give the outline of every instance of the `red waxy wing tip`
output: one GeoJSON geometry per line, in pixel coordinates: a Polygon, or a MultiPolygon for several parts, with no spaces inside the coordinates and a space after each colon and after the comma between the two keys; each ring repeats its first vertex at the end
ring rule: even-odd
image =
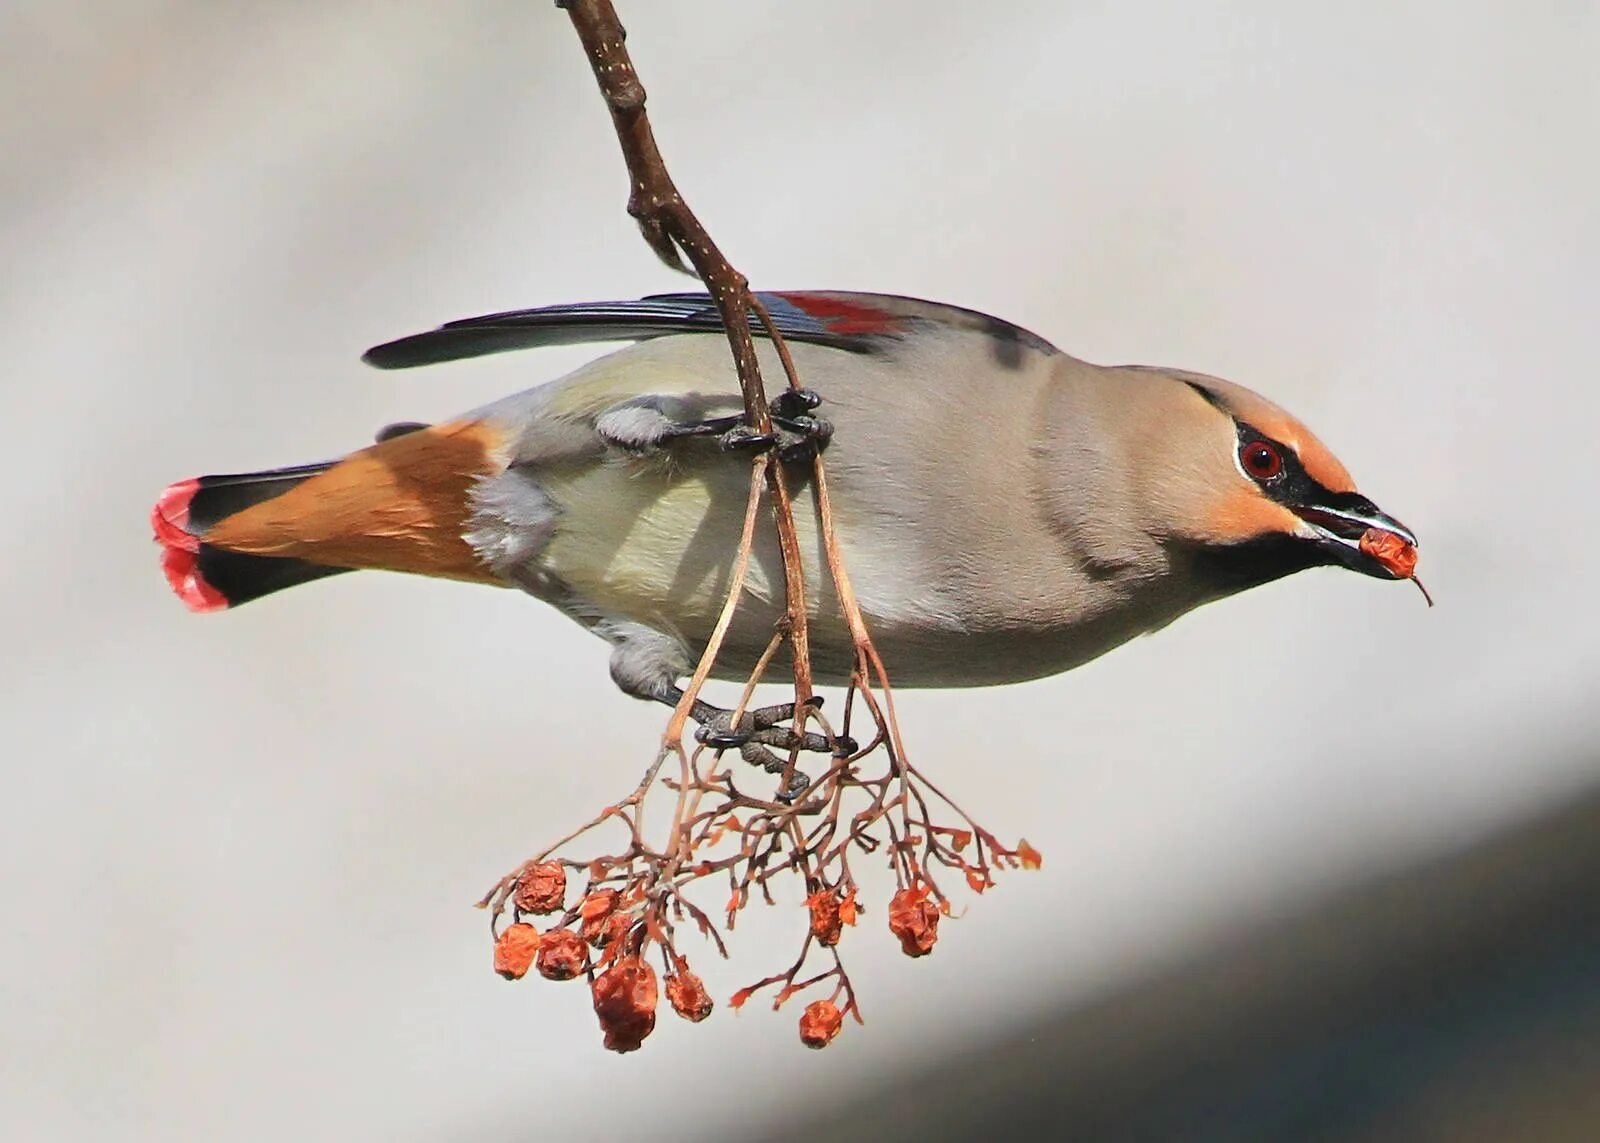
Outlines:
{"type": "Polygon", "coordinates": [[[898,333],[901,327],[899,319],[877,307],[852,300],[818,293],[800,292],[775,292],[777,296],[807,314],[822,321],[830,332],[840,335],[877,335],[898,333]]]}

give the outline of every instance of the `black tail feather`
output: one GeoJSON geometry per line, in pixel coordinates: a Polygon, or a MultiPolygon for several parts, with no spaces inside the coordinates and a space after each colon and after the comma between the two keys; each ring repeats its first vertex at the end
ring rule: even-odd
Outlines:
{"type": "Polygon", "coordinates": [[[327,461],[252,473],[201,476],[197,482],[197,487],[188,502],[187,530],[200,537],[222,520],[260,503],[276,498],[310,477],[328,470],[337,462],[327,461]]]}
{"type": "Polygon", "coordinates": [[[233,552],[201,542],[196,567],[203,581],[222,595],[230,608],[280,590],[351,570],[318,564],[296,558],[264,556],[233,552]]]}

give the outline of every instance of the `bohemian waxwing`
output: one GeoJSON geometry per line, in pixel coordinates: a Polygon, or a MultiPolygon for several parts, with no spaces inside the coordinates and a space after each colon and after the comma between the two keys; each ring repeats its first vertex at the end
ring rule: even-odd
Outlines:
{"type": "MultiPolygon", "coordinates": [[[[612,678],[631,696],[674,702],[724,602],[750,490],[748,448],[775,447],[796,463],[823,447],[836,528],[860,605],[895,685],[927,688],[1002,684],[1066,671],[1205,603],[1316,565],[1338,565],[1379,578],[1412,578],[1416,537],[1359,493],[1343,465],[1297,420],[1249,389],[1180,370],[1088,365],[1011,323],[956,307],[879,294],[790,292],[761,295],[809,390],[775,400],[776,439],[755,438],[741,426],[742,403],[717,311],[702,293],[540,308],[460,321],[369,350],[364,360],[381,368],[402,368],[537,346],[619,340],[638,342],[562,377],[437,425],[391,425],[373,445],[335,461],[250,474],[199,477],[170,486],[152,514],[167,580],[191,610],[217,610],[348,569],[386,569],[524,589],[610,641],[612,678]]],[[[847,682],[853,653],[821,555],[807,462],[789,465],[805,568],[816,679],[847,682]]],[[[774,530],[761,527],[741,602],[716,667],[719,677],[744,679],[769,641],[785,595],[774,530]]],[[[783,377],[769,342],[757,342],[767,378],[783,377]]]]}

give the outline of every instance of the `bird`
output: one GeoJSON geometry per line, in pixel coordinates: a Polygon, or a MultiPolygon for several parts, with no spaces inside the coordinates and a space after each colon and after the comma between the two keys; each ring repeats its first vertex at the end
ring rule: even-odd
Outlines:
{"type": "MultiPolygon", "coordinates": [[[[179,481],[161,493],[151,518],[167,582],[192,611],[217,611],[349,570],[389,570],[517,589],[544,601],[611,643],[610,676],[626,695],[675,705],[716,623],[732,579],[749,496],[752,451],[774,450],[789,476],[809,605],[812,666],[819,685],[847,685],[855,658],[820,536],[811,457],[822,455],[835,529],[860,609],[895,687],[956,688],[1002,685],[1067,672],[1202,605],[1310,568],[1329,565],[1388,580],[1415,579],[1416,535],[1361,494],[1345,467],[1303,423],[1250,388],[1186,369],[1091,365],[1011,322],[956,306],[887,294],[783,290],[756,294],[791,349],[800,384],[773,399],[771,433],[749,428],[720,313],[707,294],[677,293],[613,302],[554,305],[461,320],[369,349],[363,360],[381,369],[402,369],[552,345],[632,342],[561,377],[438,423],[395,422],[350,455],[320,463],[179,481]]],[[[760,528],[713,677],[744,680],[768,646],[785,604],[783,565],[773,528],[760,528]]],[[[704,740],[721,747],[759,742],[838,751],[840,741],[813,733],[784,737],[793,706],[769,707],[735,726],[724,709],[699,700],[692,711],[704,740]]],[[[752,315],[758,357],[767,376],[782,376],[777,352],[752,315]]]]}

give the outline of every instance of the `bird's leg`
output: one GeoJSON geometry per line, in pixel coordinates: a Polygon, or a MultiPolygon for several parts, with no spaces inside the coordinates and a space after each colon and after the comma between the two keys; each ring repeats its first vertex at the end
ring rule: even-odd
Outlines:
{"type": "MultiPolygon", "coordinates": [[[[785,755],[796,749],[844,757],[855,753],[858,745],[846,736],[830,736],[812,731],[802,733],[782,724],[795,718],[797,705],[791,702],[743,711],[736,721],[732,711],[698,699],[691,705],[689,714],[698,725],[696,740],[716,750],[737,749],[745,761],[773,773],[782,773],[787,767],[785,755]]],[[[600,620],[595,629],[613,645],[610,673],[621,690],[635,697],[676,707],[685,694],[675,681],[688,673],[690,661],[687,647],[678,638],[644,624],[622,620],[600,620]]],[[[780,800],[791,800],[809,786],[809,779],[796,772],[786,790],[779,793],[780,800]]],[[[813,696],[801,708],[814,710],[822,706],[822,696],[813,696]]]]}
{"type": "Polygon", "coordinates": [[[658,397],[632,399],[607,410],[596,420],[596,431],[609,443],[634,452],[643,452],[685,439],[714,436],[724,450],[755,451],[777,448],[783,461],[807,460],[825,447],[834,432],[830,423],[812,413],[821,400],[813,391],[789,389],[771,403],[772,432],[758,432],[747,426],[741,413],[695,420],[676,420],[658,397]]]}

